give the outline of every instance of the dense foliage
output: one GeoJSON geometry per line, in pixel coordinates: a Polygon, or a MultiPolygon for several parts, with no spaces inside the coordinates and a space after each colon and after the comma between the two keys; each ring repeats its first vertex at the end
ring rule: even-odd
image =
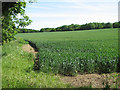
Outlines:
{"type": "Polygon", "coordinates": [[[26,2],[3,2],[2,5],[2,18],[3,16],[2,25],[2,41],[3,43],[8,42],[14,39],[15,39],[15,34],[17,34],[17,30],[18,32],[19,27],[24,27],[28,25],[32,22],[29,18],[29,17],[25,15],[25,11],[24,9],[26,6],[26,2]],[[18,13],[19,14],[21,15],[21,18],[17,18],[18,13]]]}
{"type": "Polygon", "coordinates": [[[107,22],[109,23],[99,23],[95,22],[93,23],[88,23],[81,25],[77,24],[65,25],[55,28],[43,28],[39,31],[42,32],[49,32],[62,31],[72,31],[85,30],[98,29],[112,28],[120,28],[120,22],[111,23],[107,22]]]}
{"type": "Polygon", "coordinates": [[[115,72],[117,67],[118,55],[118,29],[105,29],[101,30],[94,30],[79,32],[80,31],[68,32],[61,32],[45,33],[23,34],[19,34],[16,36],[21,37],[32,42],[37,46],[39,53],[38,52],[40,71],[41,71],[49,73],[52,72],[57,74],[58,73],[66,75],[73,75],[77,73],[104,73],[115,72]]]}
{"type": "Polygon", "coordinates": [[[39,32],[39,30],[29,29],[21,29],[17,32],[20,33],[32,33],[39,32]]]}

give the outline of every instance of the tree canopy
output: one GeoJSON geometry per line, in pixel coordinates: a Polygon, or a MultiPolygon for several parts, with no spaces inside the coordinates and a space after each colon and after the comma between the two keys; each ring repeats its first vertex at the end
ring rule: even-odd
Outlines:
{"type": "Polygon", "coordinates": [[[26,6],[26,2],[2,2],[2,18],[1,16],[2,22],[2,41],[3,43],[8,42],[14,39],[15,39],[15,33],[16,35],[19,29],[19,27],[23,27],[23,28],[28,25],[32,22],[29,18],[25,13],[25,10],[24,10],[26,6]],[[21,18],[18,18],[17,15],[20,14],[21,16],[21,18]]]}

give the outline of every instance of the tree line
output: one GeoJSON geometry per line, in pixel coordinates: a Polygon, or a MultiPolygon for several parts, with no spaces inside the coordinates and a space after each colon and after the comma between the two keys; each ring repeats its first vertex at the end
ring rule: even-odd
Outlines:
{"type": "Polygon", "coordinates": [[[92,23],[88,23],[80,25],[78,24],[65,25],[55,28],[44,28],[40,29],[40,32],[49,32],[62,31],[72,31],[85,30],[98,29],[112,28],[120,28],[120,22],[110,23],[111,22],[105,23],[100,23],[94,22],[92,23]]]}
{"type": "Polygon", "coordinates": [[[29,29],[24,29],[26,28],[23,29],[19,29],[18,33],[30,33],[39,32],[39,30],[29,29]]]}

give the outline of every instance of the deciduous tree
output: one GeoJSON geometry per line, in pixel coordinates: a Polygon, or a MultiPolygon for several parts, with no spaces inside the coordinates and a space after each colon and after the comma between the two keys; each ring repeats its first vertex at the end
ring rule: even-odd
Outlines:
{"type": "Polygon", "coordinates": [[[24,10],[26,6],[26,2],[2,2],[2,18],[3,16],[2,23],[2,41],[3,43],[8,42],[14,39],[15,39],[15,35],[16,35],[19,29],[19,27],[24,27],[28,25],[32,22],[29,18],[25,13],[25,10],[24,10]],[[18,18],[17,15],[20,14],[21,16],[21,18],[18,18]]]}

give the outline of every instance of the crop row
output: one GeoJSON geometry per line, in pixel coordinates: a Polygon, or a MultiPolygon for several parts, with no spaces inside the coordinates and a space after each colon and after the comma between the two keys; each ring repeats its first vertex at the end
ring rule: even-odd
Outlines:
{"type": "Polygon", "coordinates": [[[86,41],[82,40],[80,41],[43,41],[45,42],[41,41],[34,42],[39,50],[38,57],[39,55],[39,62],[40,70],[44,72],[51,73],[51,72],[56,74],[73,75],[77,73],[104,73],[115,72],[117,64],[118,56],[116,41],[114,39],[111,43],[110,40],[100,40],[86,41]]]}

